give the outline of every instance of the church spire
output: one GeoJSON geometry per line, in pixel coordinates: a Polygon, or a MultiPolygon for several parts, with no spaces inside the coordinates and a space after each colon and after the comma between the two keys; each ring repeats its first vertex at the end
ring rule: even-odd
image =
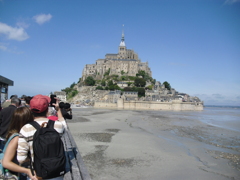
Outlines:
{"type": "Polygon", "coordinates": [[[124,37],[124,23],[123,25],[122,34],[121,43],[120,41],[120,46],[125,46],[124,37]]]}

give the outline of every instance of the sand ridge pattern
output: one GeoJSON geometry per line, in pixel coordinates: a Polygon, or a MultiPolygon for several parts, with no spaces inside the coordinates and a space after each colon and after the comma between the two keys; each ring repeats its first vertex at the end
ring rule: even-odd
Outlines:
{"type": "Polygon", "coordinates": [[[85,108],[83,109],[74,109],[73,113],[76,118],[83,117],[89,120],[84,122],[78,121],[75,123],[68,123],[69,127],[78,146],[80,152],[93,180],[144,180],[148,179],[152,180],[165,179],[177,180],[182,179],[189,179],[200,180],[204,179],[219,180],[239,179],[240,175],[239,164],[240,140],[239,133],[234,131],[213,126],[200,122],[198,118],[199,113],[189,112],[155,111],[139,111],[104,109],[85,108]]]}

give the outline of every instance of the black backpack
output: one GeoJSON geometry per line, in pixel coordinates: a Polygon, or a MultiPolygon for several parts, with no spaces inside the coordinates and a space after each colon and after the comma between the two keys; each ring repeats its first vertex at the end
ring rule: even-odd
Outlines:
{"type": "Polygon", "coordinates": [[[33,142],[34,160],[33,164],[34,170],[35,170],[38,177],[42,177],[44,179],[48,179],[58,177],[65,174],[65,163],[66,161],[64,147],[63,143],[59,134],[54,128],[54,125],[55,121],[49,120],[46,127],[44,127],[44,122],[41,127],[37,122],[33,121],[28,124],[30,124],[37,130],[34,135],[33,138],[33,142]]]}

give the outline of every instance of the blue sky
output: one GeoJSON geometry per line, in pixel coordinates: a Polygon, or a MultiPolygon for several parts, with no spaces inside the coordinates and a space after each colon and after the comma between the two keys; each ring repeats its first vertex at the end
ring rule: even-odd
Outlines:
{"type": "Polygon", "coordinates": [[[0,75],[14,81],[14,86],[9,86],[9,94],[25,95],[48,94],[68,87],[80,78],[85,64],[94,64],[97,59],[104,58],[106,53],[117,53],[122,31],[122,27],[124,23],[125,42],[128,49],[134,49],[138,54],[142,62],[148,62],[151,69],[153,78],[161,82],[168,81],[177,91],[186,93],[192,96],[197,96],[208,105],[240,105],[240,0],[111,0],[74,0],[70,1],[62,0],[34,0],[0,0],[0,75]]]}

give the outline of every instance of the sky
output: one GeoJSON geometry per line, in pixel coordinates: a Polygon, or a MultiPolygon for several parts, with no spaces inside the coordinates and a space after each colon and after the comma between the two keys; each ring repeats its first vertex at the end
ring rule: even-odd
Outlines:
{"type": "Polygon", "coordinates": [[[240,105],[240,0],[117,0],[33,0],[0,0],[0,75],[14,81],[14,86],[9,86],[9,96],[15,93],[19,96],[26,95],[46,94],[63,89],[78,81],[86,64],[95,64],[97,59],[104,58],[106,53],[117,53],[120,42],[124,23],[125,44],[128,49],[133,49],[138,55],[142,62],[148,62],[152,72],[152,77],[162,83],[166,80],[176,91],[199,97],[207,105],[240,105]]]}

